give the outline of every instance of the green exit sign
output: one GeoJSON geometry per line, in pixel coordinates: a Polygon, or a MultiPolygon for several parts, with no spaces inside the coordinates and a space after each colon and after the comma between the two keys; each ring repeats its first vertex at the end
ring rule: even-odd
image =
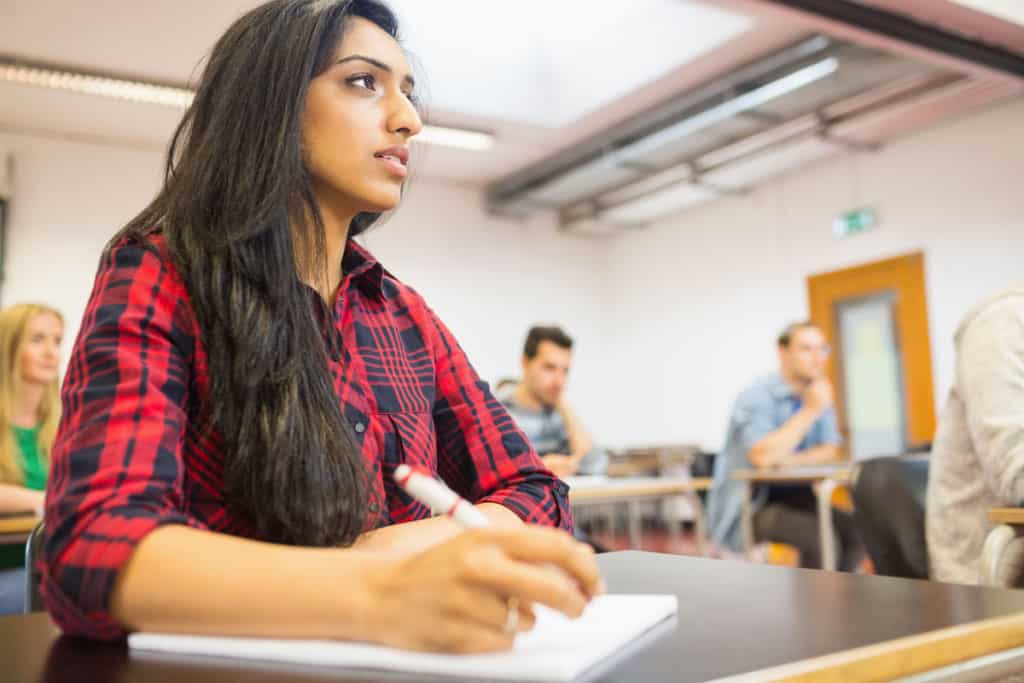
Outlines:
{"type": "Polygon", "coordinates": [[[836,237],[846,237],[864,232],[876,226],[878,222],[878,217],[876,213],[873,209],[865,208],[855,210],[843,213],[834,220],[833,225],[833,231],[836,237]]]}

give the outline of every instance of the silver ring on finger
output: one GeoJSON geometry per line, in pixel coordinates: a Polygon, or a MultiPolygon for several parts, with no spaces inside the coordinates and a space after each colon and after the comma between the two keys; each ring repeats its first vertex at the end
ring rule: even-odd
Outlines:
{"type": "Polygon", "coordinates": [[[515,597],[510,597],[507,602],[507,615],[504,630],[506,634],[514,634],[517,630],[520,616],[519,611],[519,600],[515,597]]]}

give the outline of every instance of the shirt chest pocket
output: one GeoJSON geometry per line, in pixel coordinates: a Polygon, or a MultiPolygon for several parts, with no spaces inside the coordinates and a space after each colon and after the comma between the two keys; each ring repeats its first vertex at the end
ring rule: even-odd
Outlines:
{"type": "Polygon", "coordinates": [[[390,511],[404,511],[401,521],[430,517],[430,511],[417,503],[396,484],[393,471],[401,464],[407,464],[422,471],[437,474],[437,442],[432,415],[428,413],[390,413],[377,416],[382,432],[382,446],[381,469],[382,480],[390,511]]]}
{"type": "Polygon", "coordinates": [[[414,326],[400,332],[393,329],[374,329],[357,323],[355,332],[367,384],[377,413],[406,415],[426,413],[429,417],[434,405],[436,380],[433,358],[418,329],[414,326]]]}
{"type": "Polygon", "coordinates": [[[437,442],[431,413],[390,413],[377,415],[383,434],[383,467],[385,476],[390,476],[399,464],[407,464],[431,472],[437,472],[437,442]]]}

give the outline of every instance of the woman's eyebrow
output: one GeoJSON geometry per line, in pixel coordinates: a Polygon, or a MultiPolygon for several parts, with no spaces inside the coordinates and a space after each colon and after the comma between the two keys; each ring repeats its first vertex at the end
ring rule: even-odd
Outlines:
{"type": "MultiPolygon", "coordinates": [[[[376,59],[363,55],[355,54],[340,59],[335,63],[340,64],[352,61],[362,61],[368,63],[385,72],[392,73],[393,69],[387,64],[376,59]]],[[[403,78],[403,82],[411,87],[415,87],[415,80],[411,75],[407,75],[403,78]]]]}

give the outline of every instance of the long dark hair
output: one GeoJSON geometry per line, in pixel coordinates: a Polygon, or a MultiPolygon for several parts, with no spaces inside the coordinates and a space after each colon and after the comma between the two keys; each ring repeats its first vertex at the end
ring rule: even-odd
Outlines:
{"type": "MultiPolygon", "coordinates": [[[[165,185],[153,202],[115,237],[111,245],[163,230],[173,262],[184,278],[209,358],[210,418],[224,440],[224,479],[227,504],[248,517],[266,540],[297,545],[332,546],[351,544],[365,525],[369,498],[366,469],[357,442],[343,417],[328,367],[326,347],[313,306],[315,299],[299,274],[326,272],[323,220],[314,198],[302,148],[302,116],[309,82],[329,67],[349,18],[363,17],[397,38],[397,20],[392,12],[376,0],[272,0],[237,20],[215,45],[198,86],[195,99],[175,132],[167,159],[165,185]]],[[[350,236],[366,230],[380,214],[358,214],[350,228],[350,236]]]]}

